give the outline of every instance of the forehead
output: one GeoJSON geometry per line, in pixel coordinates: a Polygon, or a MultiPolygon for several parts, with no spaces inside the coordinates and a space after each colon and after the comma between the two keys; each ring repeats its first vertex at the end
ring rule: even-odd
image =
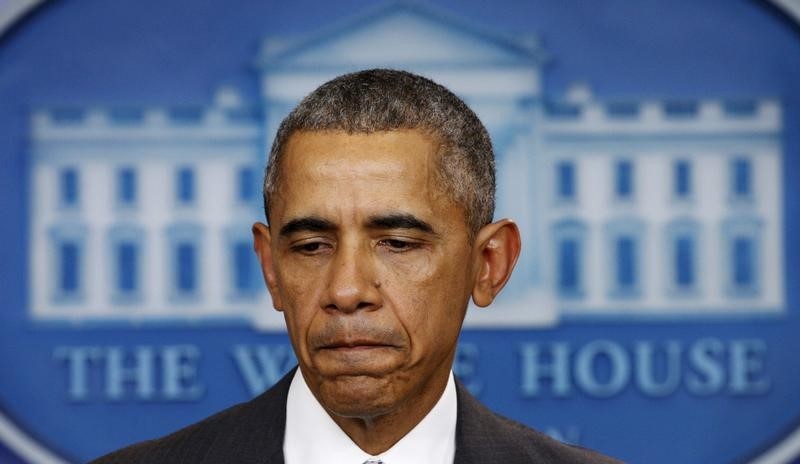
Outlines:
{"type": "Polygon", "coordinates": [[[286,169],[282,174],[290,177],[306,170],[309,164],[320,164],[330,167],[341,165],[346,166],[355,163],[361,167],[371,164],[387,168],[391,165],[398,167],[421,167],[426,170],[434,167],[439,145],[437,139],[423,131],[415,129],[383,131],[368,133],[352,133],[336,130],[312,131],[298,131],[291,135],[287,142],[284,156],[283,165],[286,169]]]}
{"type": "Polygon", "coordinates": [[[436,138],[420,130],[396,130],[362,134],[351,134],[341,131],[304,131],[293,134],[288,140],[281,166],[281,178],[275,197],[275,206],[290,214],[301,213],[325,213],[324,209],[344,209],[387,208],[406,209],[410,208],[435,210],[446,206],[454,206],[441,187],[438,174],[439,143],[436,138]]]}

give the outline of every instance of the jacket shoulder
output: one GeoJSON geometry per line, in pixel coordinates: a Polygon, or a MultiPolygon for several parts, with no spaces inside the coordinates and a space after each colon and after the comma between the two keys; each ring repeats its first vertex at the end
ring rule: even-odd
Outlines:
{"type": "Polygon", "coordinates": [[[459,401],[456,447],[456,464],[463,464],[487,462],[502,462],[510,464],[523,464],[544,462],[550,464],[621,464],[621,461],[582,447],[566,444],[525,425],[492,412],[468,393],[460,386],[458,391],[459,401]]]}
{"type": "Polygon", "coordinates": [[[280,455],[282,461],[282,446],[285,423],[285,411],[286,397],[292,372],[276,385],[252,400],[235,405],[198,422],[163,437],[138,443],[121,449],[94,460],[89,464],[130,464],[134,463],[151,464],[179,462],[204,463],[233,462],[263,462],[268,457],[280,455]]]}

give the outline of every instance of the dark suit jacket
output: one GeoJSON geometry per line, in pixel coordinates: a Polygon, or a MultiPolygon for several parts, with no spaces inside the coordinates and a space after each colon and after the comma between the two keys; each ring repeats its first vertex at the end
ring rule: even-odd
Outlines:
{"type": "MultiPolygon", "coordinates": [[[[282,449],[286,416],[286,402],[293,371],[274,386],[251,401],[237,405],[167,436],[128,447],[95,460],[90,464],[206,464],[237,463],[284,464],[282,449]]],[[[570,464],[587,463],[612,464],[618,461],[579,447],[566,445],[530,428],[495,414],[482,405],[461,386],[457,384],[458,410],[456,441],[455,464],[527,464],[531,463],[552,464],[570,464]]]]}

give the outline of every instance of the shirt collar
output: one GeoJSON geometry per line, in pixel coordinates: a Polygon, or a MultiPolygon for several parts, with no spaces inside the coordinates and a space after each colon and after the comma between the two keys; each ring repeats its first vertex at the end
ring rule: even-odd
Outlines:
{"type": "Polygon", "coordinates": [[[455,451],[455,434],[457,414],[457,397],[452,371],[442,396],[420,423],[390,449],[378,456],[372,456],[362,450],[342,431],[312,394],[298,368],[293,378],[288,392],[284,446],[285,464],[299,464],[313,462],[324,462],[328,464],[359,464],[371,458],[379,458],[386,464],[416,464],[422,462],[430,464],[452,464],[455,451]]]}

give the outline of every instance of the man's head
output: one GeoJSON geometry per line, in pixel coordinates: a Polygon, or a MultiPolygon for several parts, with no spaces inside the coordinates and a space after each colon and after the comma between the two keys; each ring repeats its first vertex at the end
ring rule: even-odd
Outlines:
{"type": "MultiPolygon", "coordinates": [[[[473,197],[478,190],[491,197],[493,172],[474,182],[486,182],[482,190],[466,184],[455,195],[447,178],[469,183],[474,168],[464,158],[469,145],[460,140],[443,140],[442,132],[426,124],[393,123],[416,111],[414,104],[442,114],[435,116],[451,126],[479,125],[467,138],[479,144],[489,144],[483,128],[468,108],[448,91],[423,78],[395,71],[371,71],[338,79],[363,81],[366,88],[348,84],[336,91],[336,80],[322,86],[285,120],[273,149],[268,196],[270,225],[254,225],[255,246],[275,309],[282,310],[303,377],[316,397],[336,421],[359,445],[357,424],[384,424],[390,431],[380,436],[389,442],[375,445],[373,452],[384,450],[423,418],[438,399],[446,383],[469,298],[481,307],[489,304],[505,284],[517,259],[520,245],[518,229],[509,219],[486,224],[491,216],[491,199],[473,197]],[[333,124],[334,111],[326,105],[341,105],[345,121],[333,124]],[[422,101],[419,91],[439,102],[422,101]],[[437,88],[433,94],[415,87],[437,88]],[[445,115],[463,122],[444,121],[445,115]],[[480,211],[477,220],[470,211],[480,211]]],[[[482,165],[492,167],[490,145],[477,157],[490,157],[482,165]]],[[[432,118],[419,114],[415,120],[428,122],[432,118]]]]}
{"type": "Polygon", "coordinates": [[[340,131],[352,134],[364,134],[403,129],[417,129],[431,136],[438,145],[437,173],[442,189],[464,208],[467,222],[473,235],[484,225],[492,221],[495,204],[495,168],[491,142],[487,131],[473,111],[461,100],[446,88],[426,78],[403,71],[376,69],[343,75],[324,84],[307,96],[281,123],[270,152],[264,188],[264,205],[268,222],[271,198],[282,180],[282,163],[288,141],[295,132],[340,131]]]}

